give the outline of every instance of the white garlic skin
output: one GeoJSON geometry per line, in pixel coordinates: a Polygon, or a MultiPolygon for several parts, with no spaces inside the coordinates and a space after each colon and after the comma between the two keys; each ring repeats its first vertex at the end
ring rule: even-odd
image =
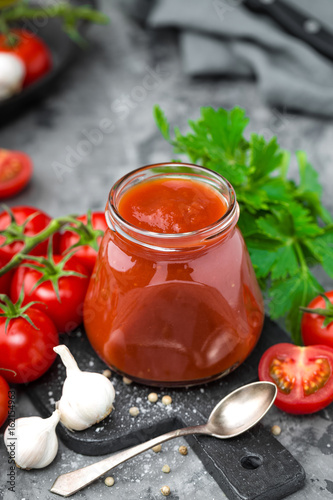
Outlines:
{"type": "Polygon", "coordinates": [[[0,100],[6,99],[17,93],[21,90],[23,83],[25,77],[26,71],[24,64],[19,57],[13,54],[5,53],[0,53],[0,100]]]}
{"type": "Polygon", "coordinates": [[[62,395],[60,400],[56,404],[56,408],[60,411],[61,415],[60,421],[69,429],[78,431],[86,429],[99,422],[109,415],[113,409],[113,404],[115,397],[115,391],[113,385],[110,380],[100,373],[81,371],[78,367],[75,360],[66,346],[61,345],[54,348],[54,351],[60,355],[67,369],[67,377],[63,385],[62,395]]]}
{"type": "Polygon", "coordinates": [[[10,456],[14,459],[17,466],[23,469],[38,469],[43,468],[50,464],[54,459],[58,450],[58,441],[55,429],[60,419],[60,412],[56,409],[49,418],[44,419],[40,417],[30,417],[20,418],[15,421],[15,427],[8,426],[4,434],[4,441],[10,456]],[[10,453],[14,450],[14,456],[10,453]]]}

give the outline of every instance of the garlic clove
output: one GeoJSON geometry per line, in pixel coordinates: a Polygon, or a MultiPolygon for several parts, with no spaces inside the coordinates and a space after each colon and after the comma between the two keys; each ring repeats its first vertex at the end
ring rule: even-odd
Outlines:
{"type": "Polygon", "coordinates": [[[26,71],[24,64],[20,58],[13,54],[5,53],[0,53],[0,100],[8,98],[17,93],[21,90],[23,83],[25,77],[26,71]]]}
{"type": "Polygon", "coordinates": [[[4,435],[4,441],[10,457],[14,459],[17,466],[23,469],[37,469],[45,467],[53,461],[58,451],[58,441],[55,429],[60,419],[60,414],[59,410],[55,410],[49,418],[44,419],[40,417],[26,417],[15,420],[15,425],[9,425],[6,429],[4,435]]]}
{"type": "Polygon", "coordinates": [[[73,356],[65,345],[54,346],[54,351],[59,354],[66,368],[67,377],[63,385],[62,395],[60,400],[55,404],[61,415],[60,420],[65,426],[71,430],[84,430],[99,422],[109,415],[113,409],[113,404],[115,397],[115,391],[112,382],[102,374],[84,371],[80,370],[73,356]]]}

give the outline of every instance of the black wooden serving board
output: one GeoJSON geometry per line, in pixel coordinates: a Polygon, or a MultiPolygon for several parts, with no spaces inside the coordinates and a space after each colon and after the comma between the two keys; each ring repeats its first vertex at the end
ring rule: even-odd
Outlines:
{"type": "MultiPolygon", "coordinates": [[[[115,410],[103,421],[87,430],[79,432],[71,432],[61,424],[57,426],[58,435],[69,448],[79,453],[89,455],[102,455],[135,445],[171,430],[186,426],[204,423],[215,405],[226,395],[240,386],[257,380],[257,369],[259,360],[263,352],[271,345],[289,340],[285,332],[269,319],[266,318],[262,335],[258,344],[249,358],[235,371],[222,379],[202,386],[180,389],[157,389],[135,384],[125,385],[120,376],[113,374],[112,379],[116,391],[115,410]],[[154,405],[147,400],[148,394],[153,391],[159,394],[159,401],[154,405]],[[161,402],[161,397],[165,394],[171,395],[173,401],[171,405],[165,407],[161,402]],[[129,415],[129,408],[133,406],[137,406],[141,412],[135,419],[129,415]]],[[[305,480],[304,470],[291,454],[259,423],[253,428],[237,438],[223,440],[202,436],[192,436],[187,438],[192,448],[227,496],[232,500],[276,500],[284,498],[302,487],[305,480]]],[[[39,380],[27,386],[27,391],[32,401],[43,416],[48,416],[54,409],[54,404],[61,396],[62,384],[65,378],[65,369],[58,358],[51,369],[39,380]]],[[[102,372],[106,367],[91,347],[83,331],[79,329],[61,340],[67,345],[75,357],[81,370],[102,372]]]]}

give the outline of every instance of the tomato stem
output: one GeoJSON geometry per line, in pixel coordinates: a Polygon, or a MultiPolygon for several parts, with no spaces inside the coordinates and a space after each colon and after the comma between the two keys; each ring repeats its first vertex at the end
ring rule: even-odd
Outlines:
{"type": "Polygon", "coordinates": [[[2,312],[0,313],[0,317],[6,318],[5,327],[5,333],[6,333],[11,320],[18,318],[22,318],[26,320],[32,326],[36,329],[38,329],[34,324],[31,319],[26,313],[29,308],[35,304],[41,302],[35,301],[31,302],[22,307],[22,304],[24,296],[24,289],[22,288],[20,295],[15,305],[6,294],[0,294],[0,308],[2,312]]]}
{"type": "Polygon", "coordinates": [[[59,291],[59,279],[66,276],[74,276],[82,278],[86,278],[86,275],[77,272],[63,269],[68,260],[74,255],[75,251],[70,252],[63,256],[60,261],[56,264],[53,257],[51,239],[48,249],[48,256],[47,258],[40,256],[27,256],[25,260],[32,260],[33,262],[37,262],[41,265],[34,265],[30,263],[24,263],[23,266],[34,269],[42,275],[37,282],[36,282],[31,290],[31,292],[41,284],[47,281],[51,282],[55,293],[59,302],[61,302],[59,291]]]}
{"type": "Polygon", "coordinates": [[[308,271],[308,267],[306,263],[303,251],[300,245],[296,240],[294,243],[295,252],[296,251],[300,266],[302,271],[307,273],[308,271]]]}
{"type": "Polygon", "coordinates": [[[1,13],[0,18],[0,33],[3,33],[5,36],[4,46],[11,48],[15,47],[18,43],[19,39],[15,34],[11,32],[9,27],[3,15],[1,13]]]}
{"type": "Polygon", "coordinates": [[[68,248],[67,251],[75,250],[79,247],[87,245],[94,249],[97,253],[99,248],[98,238],[103,236],[104,232],[103,230],[96,229],[93,227],[91,210],[88,210],[87,215],[87,222],[85,223],[82,221],[78,220],[76,226],[69,228],[70,231],[78,235],[79,238],[77,242],[68,248]]]}
{"type": "MultiPolygon", "coordinates": [[[[3,294],[0,294],[0,302],[2,302],[7,306],[8,312],[11,315],[15,315],[16,313],[16,309],[14,305],[7,295],[3,294]]],[[[2,309],[4,306],[5,305],[2,305],[2,309]]]]}
{"type": "Polygon", "coordinates": [[[66,216],[64,217],[56,218],[52,220],[48,226],[43,230],[37,234],[33,236],[25,236],[24,245],[21,251],[15,254],[9,262],[5,266],[0,269],[0,277],[12,269],[18,266],[26,257],[32,249],[42,242],[46,240],[60,229],[67,224],[76,224],[77,220],[71,216],[66,216]]]}
{"type": "Polygon", "coordinates": [[[10,372],[14,374],[14,378],[17,374],[17,372],[13,370],[5,368],[0,367],[0,370],[5,371],[6,371],[10,372]]]}
{"type": "Polygon", "coordinates": [[[322,328],[326,328],[329,324],[333,322],[333,305],[325,294],[320,294],[323,298],[325,302],[325,308],[316,308],[300,307],[300,310],[307,313],[320,315],[320,316],[324,317],[324,322],[323,320],[322,328]]]}

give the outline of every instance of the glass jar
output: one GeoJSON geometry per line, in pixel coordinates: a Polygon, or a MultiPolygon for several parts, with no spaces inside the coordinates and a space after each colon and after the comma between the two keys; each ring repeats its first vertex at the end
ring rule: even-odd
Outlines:
{"type": "Polygon", "coordinates": [[[106,210],[107,230],[102,241],[84,305],[84,323],[87,335],[93,348],[112,370],[139,383],[158,386],[186,386],[208,382],[228,374],[243,362],[253,350],[261,333],[264,316],[263,300],[242,235],[236,225],[239,213],[234,189],[226,179],[211,170],[191,164],[172,163],[151,165],[136,170],[123,177],[111,189],[106,210]],[[176,179],[192,179],[209,186],[221,196],[226,204],[226,213],[216,222],[196,231],[173,234],[164,234],[141,229],[123,219],[118,210],[120,199],[130,188],[148,180],[167,178],[176,179]]]}

